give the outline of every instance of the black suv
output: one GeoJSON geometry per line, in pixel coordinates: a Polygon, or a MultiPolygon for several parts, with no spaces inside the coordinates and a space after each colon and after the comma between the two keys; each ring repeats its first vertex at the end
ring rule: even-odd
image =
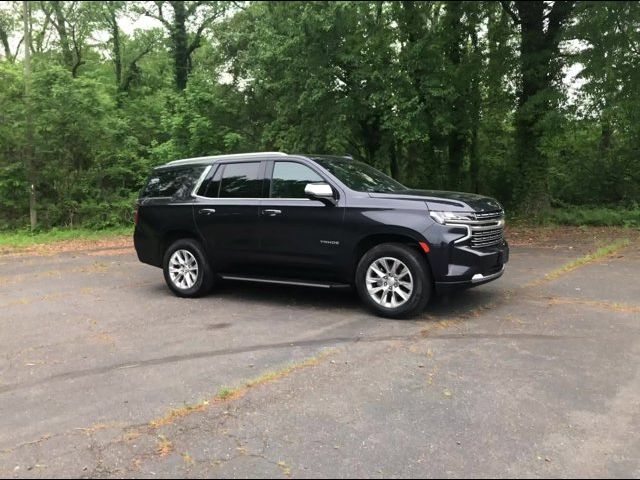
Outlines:
{"type": "Polygon", "coordinates": [[[154,170],[138,201],[134,242],[140,261],[163,268],[166,283],[175,294],[184,297],[195,297],[206,293],[220,279],[300,285],[328,288],[354,285],[364,303],[376,313],[390,317],[405,317],[421,312],[433,293],[485,283],[502,276],[509,252],[504,236],[504,211],[496,200],[474,194],[438,191],[411,190],[368,165],[345,157],[310,155],[292,155],[276,152],[228,155],[173,161],[154,170]]]}

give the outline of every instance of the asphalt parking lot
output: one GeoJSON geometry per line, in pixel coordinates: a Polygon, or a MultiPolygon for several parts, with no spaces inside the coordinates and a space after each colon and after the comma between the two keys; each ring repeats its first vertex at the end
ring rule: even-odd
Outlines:
{"type": "Polygon", "coordinates": [[[410,321],[385,320],[366,313],[353,293],[228,282],[209,296],[195,300],[180,299],[168,293],[159,270],[139,263],[130,248],[101,248],[45,255],[15,254],[0,257],[0,477],[460,477],[549,477],[640,477],[640,246],[636,238],[612,255],[563,268],[596,248],[596,243],[559,241],[538,245],[514,243],[507,271],[501,280],[433,302],[421,317],[410,321]]]}

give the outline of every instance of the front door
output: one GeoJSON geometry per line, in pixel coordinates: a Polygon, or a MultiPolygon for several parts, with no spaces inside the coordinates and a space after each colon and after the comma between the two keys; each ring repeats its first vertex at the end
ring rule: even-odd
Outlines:
{"type": "Polygon", "coordinates": [[[330,279],[336,276],[339,256],[342,248],[342,229],[344,208],[341,204],[329,206],[320,201],[307,198],[303,190],[308,183],[326,182],[325,178],[311,167],[300,162],[290,161],[271,161],[267,164],[266,173],[268,184],[265,188],[265,198],[261,201],[260,214],[260,230],[262,259],[268,266],[267,271],[272,275],[291,278],[330,279]]]}
{"type": "Polygon", "coordinates": [[[264,162],[230,162],[219,165],[214,174],[201,188],[195,202],[194,209],[195,221],[202,236],[206,242],[207,252],[215,270],[219,272],[231,273],[243,271],[254,263],[259,255],[259,234],[260,204],[264,174],[264,162]]]}

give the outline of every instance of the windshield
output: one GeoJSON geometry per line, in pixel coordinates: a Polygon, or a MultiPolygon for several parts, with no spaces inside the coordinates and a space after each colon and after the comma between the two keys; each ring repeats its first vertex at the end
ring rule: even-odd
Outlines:
{"type": "Polygon", "coordinates": [[[346,185],[350,189],[361,192],[367,192],[386,193],[407,190],[407,188],[395,180],[365,163],[348,159],[336,158],[316,158],[313,159],[326,169],[346,185]]]}

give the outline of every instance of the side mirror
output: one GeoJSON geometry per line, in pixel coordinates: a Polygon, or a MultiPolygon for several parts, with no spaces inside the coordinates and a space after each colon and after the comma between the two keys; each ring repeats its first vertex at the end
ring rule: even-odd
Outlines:
{"type": "Polygon", "coordinates": [[[336,203],[333,190],[329,184],[325,183],[308,183],[305,187],[304,191],[307,196],[313,199],[321,201],[326,204],[335,205],[336,203]]]}

